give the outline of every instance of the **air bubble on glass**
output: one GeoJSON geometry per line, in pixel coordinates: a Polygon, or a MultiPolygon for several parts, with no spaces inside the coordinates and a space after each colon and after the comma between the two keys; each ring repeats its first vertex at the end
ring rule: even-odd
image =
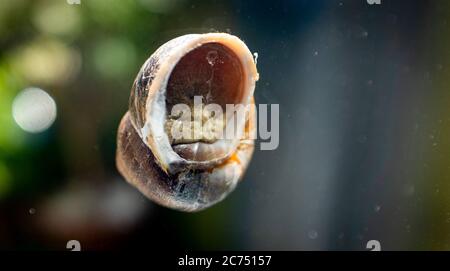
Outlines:
{"type": "Polygon", "coordinates": [[[209,64],[209,65],[214,66],[218,57],[218,52],[214,50],[208,52],[206,58],[209,64]]]}

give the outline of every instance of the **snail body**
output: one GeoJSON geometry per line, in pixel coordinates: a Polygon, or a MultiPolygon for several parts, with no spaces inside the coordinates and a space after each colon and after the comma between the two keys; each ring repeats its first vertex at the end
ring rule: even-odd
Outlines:
{"type": "Polygon", "coordinates": [[[135,186],[146,196],[160,205],[183,211],[198,211],[217,203],[232,191],[243,175],[253,154],[256,122],[253,94],[258,75],[253,57],[246,45],[237,37],[224,33],[187,34],[169,41],[156,50],[144,64],[140,70],[132,86],[129,103],[129,109],[122,119],[118,131],[116,161],[118,169],[128,182],[135,186]],[[211,104],[225,109],[229,104],[240,104],[246,107],[244,117],[237,117],[233,114],[219,117],[206,111],[197,111],[196,97],[205,103],[205,109],[211,104]],[[182,119],[171,114],[180,103],[200,114],[200,122],[195,118],[182,119]],[[223,130],[232,117],[235,121],[236,133],[232,138],[214,137],[215,132],[223,130]],[[198,133],[199,137],[187,138],[174,138],[171,132],[178,126],[191,128],[189,132],[198,133]],[[207,128],[198,129],[199,125],[203,125],[207,128]]]}

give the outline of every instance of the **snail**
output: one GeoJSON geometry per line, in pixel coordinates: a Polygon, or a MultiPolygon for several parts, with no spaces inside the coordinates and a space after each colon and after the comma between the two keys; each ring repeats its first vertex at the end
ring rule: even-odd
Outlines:
{"type": "Polygon", "coordinates": [[[119,171],[126,180],[152,201],[169,208],[189,212],[198,211],[209,207],[225,198],[236,186],[241,179],[252,157],[256,132],[256,114],[253,95],[255,84],[259,77],[253,56],[243,41],[234,35],[223,33],[186,34],[170,40],[157,49],[142,66],[132,86],[128,108],[119,125],[117,139],[116,164],[119,171]],[[245,105],[245,115],[236,116],[236,112],[215,118],[210,112],[200,113],[201,125],[206,120],[213,124],[210,130],[204,128],[197,138],[174,138],[171,133],[175,125],[186,124],[195,132],[197,128],[191,118],[182,120],[172,114],[175,107],[180,103],[196,111],[195,97],[200,97],[205,109],[209,105],[219,105],[224,111],[229,104],[245,105]],[[208,137],[210,131],[222,131],[231,118],[235,119],[234,126],[236,131],[233,138],[208,137]]]}

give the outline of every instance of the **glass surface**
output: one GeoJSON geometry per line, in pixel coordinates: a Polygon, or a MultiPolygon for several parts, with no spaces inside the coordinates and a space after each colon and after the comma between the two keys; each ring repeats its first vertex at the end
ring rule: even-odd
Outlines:
{"type": "Polygon", "coordinates": [[[383,250],[449,250],[450,244],[450,0],[410,1],[381,0],[381,4],[369,5],[366,0],[237,1],[145,0],[1,0],[0,8],[0,250],[65,250],[68,240],[78,240],[84,250],[163,248],[239,250],[365,250],[369,240],[379,241],[383,250]],[[224,201],[204,211],[192,214],[175,211],[154,204],[126,182],[115,167],[116,135],[119,121],[128,108],[130,89],[142,64],[163,43],[184,33],[226,32],[240,37],[258,57],[257,65],[260,78],[256,85],[255,98],[257,104],[279,104],[280,143],[276,150],[261,151],[258,144],[252,161],[241,183],[224,201]]]}

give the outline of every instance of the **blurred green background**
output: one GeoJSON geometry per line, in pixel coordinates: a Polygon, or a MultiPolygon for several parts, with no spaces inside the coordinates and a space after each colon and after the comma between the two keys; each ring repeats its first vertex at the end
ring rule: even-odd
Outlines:
{"type": "Polygon", "coordinates": [[[0,5],[0,250],[65,250],[67,240],[79,240],[83,250],[174,249],[365,250],[367,240],[379,240],[383,250],[449,250],[450,246],[450,4],[447,0],[425,1],[382,0],[382,5],[368,5],[365,0],[230,1],[156,0],[80,0],[80,5],[70,5],[66,0],[1,0],[0,5]],[[256,88],[256,103],[280,103],[280,147],[274,151],[257,151],[242,184],[223,202],[203,212],[190,214],[169,210],[153,204],[125,182],[116,170],[114,158],[117,125],[127,109],[130,87],[141,65],[164,42],[184,33],[229,32],[242,38],[253,52],[258,52],[259,81],[256,88]],[[31,110],[37,103],[46,105],[31,110]]]}

